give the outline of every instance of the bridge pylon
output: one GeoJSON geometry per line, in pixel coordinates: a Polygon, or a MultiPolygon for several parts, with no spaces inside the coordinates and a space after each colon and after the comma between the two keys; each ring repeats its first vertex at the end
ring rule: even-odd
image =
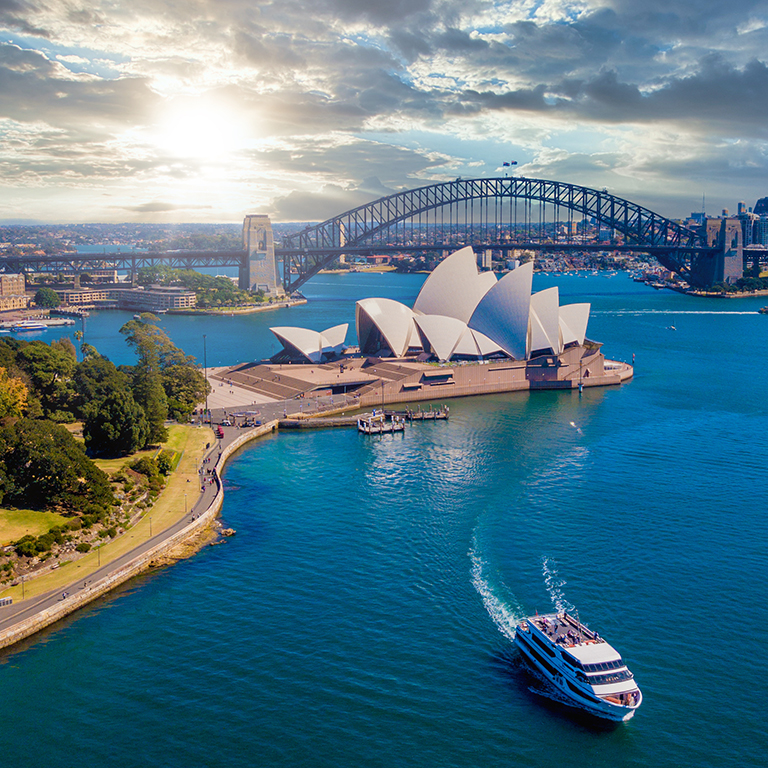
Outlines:
{"type": "Polygon", "coordinates": [[[243,240],[244,248],[243,259],[240,265],[238,286],[244,290],[263,290],[266,294],[279,295],[284,293],[283,285],[275,253],[272,226],[268,215],[254,214],[245,216],[243,227],[243,240]]]}
{"type": "Polygon", "coordinates": [[[693,258],[691,266],[691,284],[706,287],[722,282],[733,283],[744,275],[743,238],[741,222],[737,219],[708,218],[702,228],[705,236],[707,245],[715,250],[710,253],[699,254],[693,258]]]}

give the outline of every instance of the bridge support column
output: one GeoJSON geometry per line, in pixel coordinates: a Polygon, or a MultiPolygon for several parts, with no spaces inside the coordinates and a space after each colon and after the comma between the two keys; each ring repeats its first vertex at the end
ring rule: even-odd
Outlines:
{"type": "Polygon", "coordinates": [[[718,250],[714,255],[705,254],[696,258],[693,264],[691,277],[694,284],[704,287],[723,282],[732,283],[744,276],[743,247],[743,237],[741,223],[738,219],[707,219],[704,228],[707,245],[718,250]]]}
{"type": "Polygon", "coordinates": [[[273,235],[270,219],[267,215],[249,215],[244,218],[243,231],[243,240],[245,251],[244,259],[240,266],[239,279],[239,287],[244,290],[262,290],[269,295],[282,295],[284,291],[275,255],[273,235]]]}

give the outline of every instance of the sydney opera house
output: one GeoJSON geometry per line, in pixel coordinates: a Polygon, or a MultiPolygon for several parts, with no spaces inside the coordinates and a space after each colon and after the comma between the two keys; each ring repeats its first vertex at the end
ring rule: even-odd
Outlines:
{"type": "Polygon", "coordinates": [[[346,346],[347,323],[320,331],[296,327],[276,327],[271,329],[283,347],[268,365],[249,364],[232,369],[226,374],[245,386],[286,397],[302,397],[315,394],[356,394],[362,406],[525,389],[560,389],[617,384],[633,376],[631,365],[605,360],[599,344],[586,339],[590,305],[585,303],[560,305],[557,286],[532,294],[533,263],[522,264],[499,279],[493,272],[478,272],[475,254],[468,246],[445,258],[426,279],[412,307],[387,298],[365,298],[356,303],[357,346],[346,346]]]}
{"type": "MultiPolygon", "coordinates": [[[[405,358],[418,355],[421,360],[481,360],[499,358],[526,360],[543,354],[558,355],[569,345],[584,343],[590,308],[589,304],[560,305],[556,286],[532,295],[533,263],[522,265],[499,280],[493,272],[479,273],[473,249],[466,247],[443,260],[426,280],[412,308],[391,299],[371,298],[358,301],[356,307],[356,322],[359,351],[362,355],[386,358],[405,358]]],[[[283,345],[287,359],[314,363],[336,358],[342,351],[347,324],[320,332],[299,328],[271,328],[283,345]]]]}

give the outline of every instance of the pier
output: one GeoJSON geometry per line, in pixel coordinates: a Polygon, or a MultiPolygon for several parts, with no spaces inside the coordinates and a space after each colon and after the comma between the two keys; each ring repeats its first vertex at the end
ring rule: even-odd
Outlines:
{"type": "Polygon", "coordinates": [[[362,416],[357,419],[357,428],[359,432],[369,435],[401,432],[404,433],[405,427],[405,421],[403,417],[396,414],[391,414],[387,419],[387,414],[383,411],[376,412],[375,409],[373,413],[366,416],[362,416]]]}

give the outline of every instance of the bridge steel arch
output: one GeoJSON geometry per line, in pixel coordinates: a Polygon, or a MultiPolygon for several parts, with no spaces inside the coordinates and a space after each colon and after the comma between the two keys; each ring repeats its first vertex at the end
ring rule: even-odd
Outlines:
{"type": "MultiPolygon", "coordinates": [[[[481,221],[473,223],[472,227],[498,223],[497,209],[508,201],[510,205],[519,200],[524,202],[524,225],[533,236],[526,239],[525,247],[536,247],[536,242],[543,244],[546,239],[540,213],[538,238],[531,204],[534,200],[542,206],[551,205],[555,212],[565,211],[572,222],[574,213],[622,235],[624,244],[604,245],[604,250],[642,250],[653,254],[667,267],[683,274],[690,274],[692,257],[698,253],[713,253],[704,236],[637,204],[604,191],[568,183],[522,177],[501,177],[497,178],[463,179],[433,184],[383,197],[283,238],[275,253],[283,261],[284,286],[293,291],[343,253],[369,247],[387,251],[386,243],[372,243],[376,238],[400,223],[415,219],[431,211],[459,210],[459,205],[496,199],[493,222],[486,204],[484,223],[482,205],[480,213],[481,221]]],[[[499,247],[500,242],[487,239],[480,247],[499,247]]],[[[550,240],[546,249],[555,250],[558,244],[550,240]]],[[[519,247],[506,242],[503,247],[519,247]]],[[[418,251],[420,247],[414,246],[409,250],[418,251]]],[[[576,247],[562,242],[563,247],[576,247]]],[[[391,250],[407,250],[401,247],[391,250]]]]}

